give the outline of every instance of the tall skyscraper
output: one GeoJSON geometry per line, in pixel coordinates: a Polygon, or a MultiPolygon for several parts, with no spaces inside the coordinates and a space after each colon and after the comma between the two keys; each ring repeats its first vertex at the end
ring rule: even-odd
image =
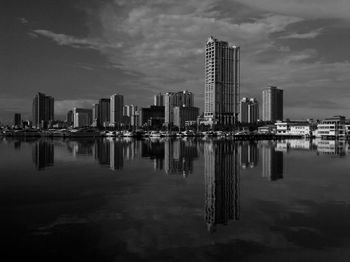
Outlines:
{"type": "Polygon", "coordinates": [[[92,124],[94,127],[98,126],[99,120],[99,105],[100,104],[96,103],[92,105],[92,124]]]}
{"type": "Polygon", "coordinates": [[[110,99],[108,98],[101,98],[99,101],[99,121],[98,126],[105,126],[103,127],[109,126],[110,118],[110,99]]]}
{"type": "Polygon", "coordinates": [[[114,125],[112,126],[117,126],[123,122],[123,113],[124,101],[124,97],[121,95],[117,94],[113,94],[110,99],[110,124],[114,125]]]}
{"type": "Polygon", "coordinates": [[[240,47],[234,46],[230,46],[227,42],[218,40],[210,36],[206,44],[205,61],[205,99],[204,116],[207,121],[212,124],[219,124],[228,125],[236,123],[238,119],[238,106],[240,82],[240,47]]]}
{"type": "Polygon", "coordinates": [[[256,99],[254,98],[248,98],[244,97],[240,102],[240,108],[239,121],[242,123],[254,123],[258,120],[259,116],[259,105],[256,99]]]}
{"type": "Polygon", "coordinates": [[[50,96],[46,96],[45,94],[38,92],[40,93],[36,94],[33,100],[32,109],[32,116],[33,126],[37,128],[46,128],[49,122],[54,120],[54,98],[50,96]]]}
{"type": "Polygon", "coordinates": [[[174,107],[178,106],[185,107],[192,107],[193,105],[193,93],[185,90],[184,91],[178,92],[168,92],[164,94],[165,115],[165,124],[170,125],[168,124],[173,124],[174,119],[173,115],[173,111],[174,107]]]}
{"type": "Polygon", "coordinates": [[[18,127],[22,126],[21,114],[19,113],[15,113],[14,118],[14,125],[18,127]]]}
{"type": "Polygon", "coordinates": [[[262,104],[263,102],[262,109],[263,113],[262,120],[265,121],[270,121],[274,122],[278,120],[283,120],[283,90],[279,89],[274,86],[272,86],[262,91],[262,104]]]}
{"type": "Polygon", "coordinates": [[[164,95],[161,93],[154,95],[154,105],[157,106],[164,106],[164,95]]]}

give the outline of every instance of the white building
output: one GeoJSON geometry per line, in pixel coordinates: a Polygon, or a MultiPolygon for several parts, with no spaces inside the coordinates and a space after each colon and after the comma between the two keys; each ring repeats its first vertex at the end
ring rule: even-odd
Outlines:
{"type": "Polygon", "coordinates": [[[335,117],[328,118],[324,120],[319,124],[317,125],[317,129],[314,135],[318,138],[345,138],[346,136],[347,126],[345,123],[345,117],[343,116],[333,116],[335,117]]]}
{"type": "Polygon", "coordinates": [[[276,134],[278,135],[282,135],[301,136],[311,136],[312,134],[312,127],[310,123],[301,121],[296,122],[290,121],[292,122],[286,122],[278,121],[275,123],[276,127],[276,134]]]}

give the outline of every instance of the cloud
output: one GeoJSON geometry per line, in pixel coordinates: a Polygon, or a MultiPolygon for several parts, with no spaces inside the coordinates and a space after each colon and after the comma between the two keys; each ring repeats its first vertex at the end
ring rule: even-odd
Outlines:
{"type": "Polygon", "coordinates": [[[320,35],[322,30],[323,29],[318,29],[307,33],[294,33],[279,37],[281,38],[279,39],[313,39],[320,35]]]}
{"type": "Polygon", "coordinates": [[[347,0],[335,0],[331,1],[327,0],[309,0],[305,1],[295,0],[235,0],[238,2],[256,9],[265,11],[287,15],[302,17],[309,19],[314,18],[336,18],[348,20],[350,19],[349,12],[350,14],[350,2],[347,0]]]}
{"type": "Polygon", "coordinates": [[[83,99],[67,100],[56,100],[55,102],[55,106],[54,111],[55,109],[55,115],[59,115],[61,116],[66,115],[67,112],[75,107],[82,108],[92,108],[92,104],[99,102],[96,100],[89,100],[82,98],[83,99]]]}
{"type": "Polygon", "coordinates": [[[111,44],[109,43],[103,42],[97,39],[79,38],[72,36],[71,36],[64,34],[55,33],[48,30],[38,29],[31,31],[31,34],[33,34],[36,36],[43,36],[48,38],[54,41],[58,44],[61,45],[70,46],[76,48],[84,48],[101,50],[105,48],[118,48],[122,47],[122,43],[115,43],[111,44]]]}

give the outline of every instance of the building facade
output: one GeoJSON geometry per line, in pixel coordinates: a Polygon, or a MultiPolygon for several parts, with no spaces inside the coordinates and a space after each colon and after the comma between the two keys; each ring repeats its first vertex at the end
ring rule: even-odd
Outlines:
{"type": "Polygon", "coordinates": [[[91,126],[92,122],[92,109],[76,108],[74,108],[73,111],[73,126],[76,128],[82,127],[86,127],[91,126]]]}
{"type": "Polygon", "coordinates": [[[173,124],[181,129],[185,127],[186,120],[187,121],[196,121],[198,116],[199,116],[199,108],[195,107],[189,107],[177,106],[173,108],[173,124]]]}
{"type": "Polygon", "coordinates": [[[157,106],[164,106],[164,95],[161,93],[157,93],[159,94],[154,95],[154,105],[157,106]]]}
{"type": "Polygon", "coordinates": [[[110,99],[108,98],[101,98],[99,101],[99,113],[98,122],[98,126],[102,127],[106,127],[109,126],[110,118],[110,99]]]}
{"type": "Polygon", "coordinates": [[[193,99],[194,101],[193,93],[185,90],[184,91],[178,92],[168,92],[164,94],[165,117],[165,124],[168,126],[173,124],[174,120],[174,114],[173,116],[174,110],[173,112],[174,107],[178,106],[187,107],[192,107],[193,105],[193,99]]]}
{"type": "Polygon", "coordinates": [[[160,128],[164,123],[164,114],[165,110],[164,106],[151,106],[148,108],[142,108],[139,112],[139,125],[141,126],[156,127],[160,128]]]}
{"type": "Polygon", "coordinates": [[[240,82],[240,47],[234,46],[230,46],[227,42],[218,40],[210,36],[206,44],[205,55],[205,95],[204,116],[208,123],[226,125],[231,125],[236,123],[238,119],[238,106],[240,82]]]}
{"type": "Polygon", "coordinates": [[[15,113],[14,116],[14,126],[20,127],[21,125],[22,127],[22,122],[21,115],[20,113],[15,113]]]}
{"type": "Polygon", "coordinates": [[[262,96],[262,120],[265,121],[269,121],[274,122],[278,120],[283,121],[283,90],[279,89],[274,86],[272,86],[262,91],[262,96]]]}
{"type": "Polygon", "coordinates": [[[258,101],[254,98],[248,98],[244,97],[240,102],[240,108],[239,121],[242,123],[256,123],[259,118],[259,106],[258,101]]]}
{"type": "Polygon", "coordinates": [[[109,122],[111,126],[116,126],[120,125],[123,121],[123,113],[124,101],[124,97],[121,95],[117,94],[113,94],[110,98],[110,120],[109,122]]]}
{"type": "Polygon", "coordinates": [[[49,122],[54,120],[54,98],[50,96],[46,96],[45,94],[38,92],[40,93],[36,94],[33,100],[32,109],[32,123],[34,127],[39,128],[45,128],[48,126],[49,122]]]}

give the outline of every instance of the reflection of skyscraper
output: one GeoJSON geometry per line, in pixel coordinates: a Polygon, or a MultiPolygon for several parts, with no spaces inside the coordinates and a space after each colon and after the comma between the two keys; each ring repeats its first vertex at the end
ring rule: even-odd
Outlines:
{"type": "Polygon", "coordinates": [[[144,157],[149,157],[149,158],[154,160],[155,162],[155,169],[157,169],[162,170],[163,166],[164,156],[164,142],[162,142],[158,140],[152,142],[150,141],[145,141],[142,143],[141,152],[141,156],[144,157]]]}
{"type": "Polygon", "coordinates": [[[101,165],[110,165],[110,143],[106,140],[96,140],[95,147],[95,157],[101,165]]]}
{"type": "Polygon", "coordinates": [[[205,167],[204,171],[205,179],[205,198],[206,205],[205,209],[206,213],[206,220],[209,231],[215,231],[215,224],[227,224],[230,219],[237,220],[239,219],[239,179],[240,173],[237,148],[235,143],[231,141],[216,141],[207,143],[204,146],[204,155],[205,167]]]}
{"type": "Polygon", "coordinates": [[[165,141],[164,150],[165,148],[164,167],[166,174],[177,174],[185,176],[193,172],[193,160],[198,157],[198,152],[197,147],[195,141],[186,141],[176,139],[178,140],[169,140],[165,141]]]}
{"type": "Polygon", "coordinates": [[[114,140],[110,140],[110,169],[115,170],[122,169],[123,167],[124,156],[123,153],[123,144],[119,141],[114,140]]]}
{"type": "Polygon", "coordinates": [[[276,151],[273,144],[272,143],[268,143],[263,145],[262,150],[262,175],[263,177],[267,177],[272,181],[276,180],[284,178],[283,177],[283,152],[279,151],[276,151]]]}
{"type": "Polygon", "coordinates": [[[240,157],[241,167],[244,168],[250,167],[251,168],[255,167],[258,163],[259,157],[258,158],[259,153],[258,148],[256,143],[251,141],[245,141],[241,143],[240,148],[240,157]]]}
{"type": "Polygon", "coordinates": [[[32,151],[32,156],[33,162],[38,170],[44,169],[45,167],[52,166],[54,163],[54,144],[47,141],[45,141],[40,140],[33,144],[32,151]]]}

